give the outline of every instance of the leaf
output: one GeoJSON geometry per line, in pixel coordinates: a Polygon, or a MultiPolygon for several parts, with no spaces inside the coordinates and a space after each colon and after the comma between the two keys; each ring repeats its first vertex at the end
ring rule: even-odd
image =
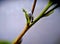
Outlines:
{"type": "Polygon", "coordinates": [[[49,12],[45,13],[45,16],[47,16],[51,15],[54,11],[53,9],[52,11],[47,11],[49,12]]]}
{"type": "Polygon", "coordinates": [[[26,10],[24,8],[23,11],[25,14],[26,20],[28,20],[28,15],[26,10]]]}
{"type": "Polygon", "coordinates": [[[27,19],[27,24],[30,24],[30,21],[29,16],[26,10],[24,8],[23,11],[25,13],[26,21],[27,19]]]}

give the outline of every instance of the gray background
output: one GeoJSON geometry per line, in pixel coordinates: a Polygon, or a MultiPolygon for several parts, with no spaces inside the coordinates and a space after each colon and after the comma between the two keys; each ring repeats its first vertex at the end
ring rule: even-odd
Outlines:
{"type": "MultiPolygon", "coordinates": [[[[6,40],[13,41],[20,33],[24,27],[26,23],[25,17],[23,11],[22,10],[23,8],[27,10],[27,11],[31,11],[32,3],[33,5],[33,0],[0,0],[0,41],[1,39],[6,40]]],[[[60,12],[59,8],[57,8],[52,15],[51,15],[47,17],[41,18],[35,25],[31,27],[29,31],[24,35],[23,39],[22,44],[56,44],[54,43],[58,44],[58,43],[60,39],[60,12]]],[[[37,0],[37,2],[35,10],[33,16],[34,14],[34,18],[35,18],[39,15],[41,11],[46,5],[48,1],[49,0],[37,0]]]]}

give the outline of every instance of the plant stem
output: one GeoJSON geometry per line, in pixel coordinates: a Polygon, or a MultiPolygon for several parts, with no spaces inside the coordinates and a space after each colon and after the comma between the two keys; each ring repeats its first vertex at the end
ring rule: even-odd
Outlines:
{"type": "Polygon", "coordinates": [[[34,0],[34,2],[32,8],[32,13],[33,15],[34,11],[36,4],[37,0],[34,0]]]}
{"type": "Polygon", "coordinates": [[[33,22],[30,26],[30,27],[36,23],[41,17],[42,19],[42,17],[44,14],[49,8],[50,7],[52,6],[52,3],[53,2],[49,1],[45,8],[44,8],[40,14],[33,22]]]}
{"type": "Polygon", "coordinates": [[[13,42],[13,44],[18,44],[20,40],[21,40],[23,36],[31,26],[35,24],[44,14],[49,8],[52,4],[53,3],[49,2],[46,7],[45,7],[41,13],[32,23],[33,24],[28,25],[27,23],[25,27],[26,28],[24,28],[16,40],[16,41],[13,42]]]}
{"type": "Polygon", "coordinates": [[[29,25],[27,23],[25,27],[20,34],[13,43],[14,44],[18,44],[20,40],[21,40],[23,36],[27,31],[29,29],[29,25]]]}

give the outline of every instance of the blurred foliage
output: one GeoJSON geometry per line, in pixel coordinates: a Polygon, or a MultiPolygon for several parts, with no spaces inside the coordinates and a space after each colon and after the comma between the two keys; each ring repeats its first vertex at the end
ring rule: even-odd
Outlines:
{"type": "Polygon", "coordinates": [[[0,40],[0,44],[11,44],[11,42],[7,40],[0,40]]]}

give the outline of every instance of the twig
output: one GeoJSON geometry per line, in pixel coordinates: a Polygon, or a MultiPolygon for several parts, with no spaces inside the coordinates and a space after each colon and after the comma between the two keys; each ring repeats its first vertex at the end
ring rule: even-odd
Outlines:
{"type": "MultiPolygon", "coordinates": [[[[49,8],[49,7],[53,4],[49,2],[47,6],[46,6],[38,17],[34,20],[32,24],[28,25],[30,24],[26,24],[26,26],[25,27],[16,40],[16,41],[13,42],[13,44],[18,44],[21,39],[23,36],[31,26],[35,24],[44,14],[49,8]]],[[[35,9],[31,10],[34,11],[34,10],[35,9]]],[[[33,7],[34,7],[34,6],[33,5],[33,7]]]]}
{"type": "Polygon", "coordinates": [[[37,0],[34,0],[34,2],[32,8],[32,13],[33,15],[34,11],[36,4],[37,0]]]}
{"type": "Polygon", "coordinates": [[[41,11],[40,15],[36,18],[30,26],[30,27],[36,23],[41,17],[42,19],[42,17],[47,10],[52,6],[52,2],[49,1],[45,8],[41,11]]]}
{"type": "MultiPolygon", "coordinates": [[[[14,44],[19,44],[19,42],[23,36],[29,28],[30,26],[29,25],[27,16],[28,16],[24,9],[23,10],[25,13],[26,18],[27,22],[27,23],[24,29],[23,30],[13,43],[14,44]]],[[[33,14],[36,4],[37,0],[34,0],[34,1],[32,8],[32,12],[31,10],[32,14],[33,14]]]]}
{"type": "Polygon", "coordinates": [[[20,34],[13,43],[14,44],[18,44],[20,40],[21,40],[23,36],[29,28],[29,25],[27,23],[25,27],[20,34]]]}

